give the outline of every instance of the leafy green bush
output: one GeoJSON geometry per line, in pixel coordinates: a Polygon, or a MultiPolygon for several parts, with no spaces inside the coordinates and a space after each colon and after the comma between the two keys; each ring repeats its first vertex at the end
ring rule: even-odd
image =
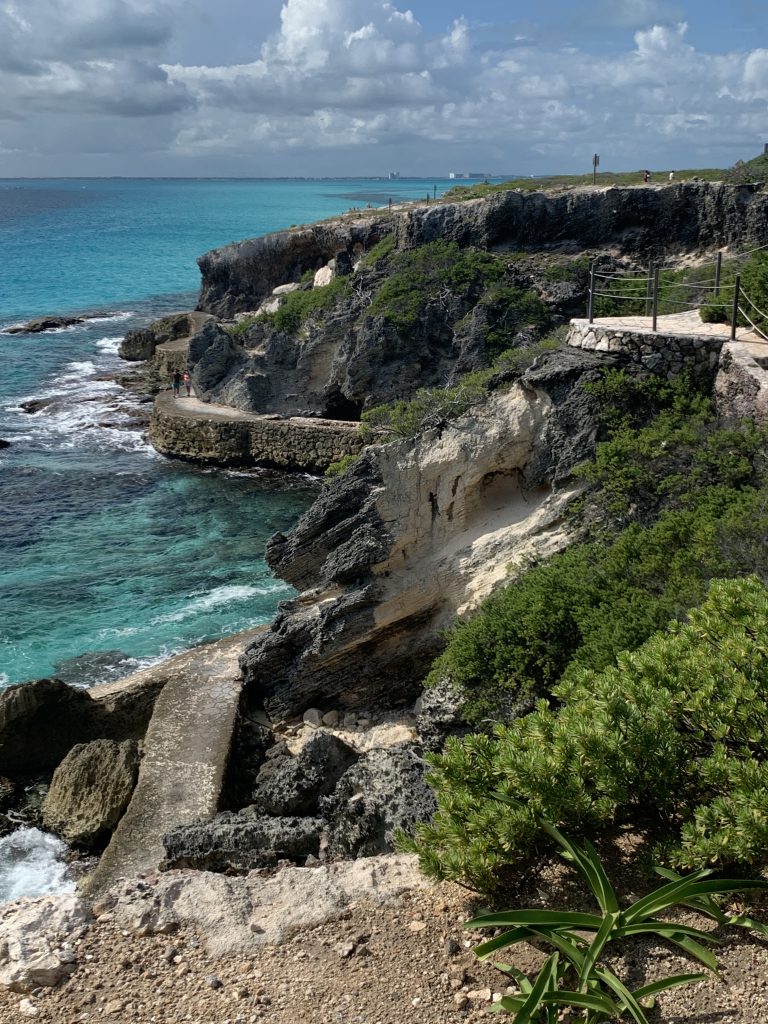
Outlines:
{"type": "Polygon", "coordinates": [[[535,908],[485,914],[466,923],[465,928],[510,928],[474,949],[480,959],[496,958],[498,951],[523,942],[553,946],[555,950],[533,982],[513,966],[499,963],[494,965],[517,982],[521,994],[501,997],[492,1009],[515,1014],[515,1024],[559,1024],[563,1005],[587,1011],[580,1024],[596,1024],[630,1015],[637,1024],[650,1024],[644,1010],[645,1001],[670,988],[706,979],[706,974],[683,974],[662,978],[631,992],[608,966],[599,964],[608,945],[638,935],[652,935],[655,941],[676,946],[714,972],[718,969],[714,953],[706,947],[720,941],[711,933],[658,916],[675,906],[684,906],[715,921],[720,926],[738,926],[768,936],[768,927],[744,915],[724,913],[717,902],[718,896],[768,888],[768,882],[760,879],[713,879],[706,868],[684,877],[664,869],[656,869],[668,883],[622,909],[606,871],[593,846],[587,840],[581,849],[544,818],[539,824],[558,846],[560,855],[582,875],[601,913],[591,914],[535,908]]]}
{"type": "Polygon", "coordinates": [[[370,267],[387,258],[394,249],[395,245],[395,238],[393,233],[388,233],[382,239],[363,255],[361,261],[363,266],[370,267]]]}
{"type": "Polygon", "coordinates": [[[500,279],[504,273],[503,261],[489,253],[469,248],[462,249],[456,243],[439,240],[413,249],[391,254],[389,262],[392,273],[377,291],[368,309],[369,314],[384,316],[399,330],[406,330],[415,324],[422,309],[444,291],[470,297],[489,283],[500,279]]]}
{"type": "MultiPolygon", "coordinates": [[[[711,262],[700,266],[685,267],[679,270],[665,269],[660,270],[657,309],[659,316],[694,309],[711,298],[715,272],[711,262]]],[[[621,316],[639,316],[650,315],[652,308],[650,299],[652,288],[646,274],[638,272],[606,280],[598,277],[595,290],[601,294],[595,296],[594,315],[598,317],[621,316]]]]}
{"type": "Polygon", "coordinates": [[[524,327],[532,327],[539,332],[549,325],[551,319],[548,307],[534,291],[524,290],[505,283],[495,283],[484,294],[477,305],[485,310],[489,320],[489,327],[486,337],[486,350],[489,358],[493,358],[511,347],[516,335],[524,327]]]}
{"type": "Polygon", "coordinates": [[[736,272],[740,273],[740,287],[748,299],[742,295],[739,301],[741,311],[736,319],[740,327],[750,327],[750,322],[763,331],[768,331],[768,253],[761,251],[755,253],[741,265],[730,263],[724,267],[721,290],[719,296],[703,306],[701,310],[701,316],[704,321],[725,323],[731,321],[736,272]]]}
{"type": "Polygon", "coordinates": [[[324,475],[327,478],[332,478],[342,474],[347,469],[358,461],[360,455],[352,454],[348,454],[343,456],[338,460],[331,463],[326,469],[324,475]]]}
{"type": "Polygon", "coordinates": [[[482,734],[448,742],[444,753],[430,758],[438,809],[432,822],[418,826],[415,838],[405,844],[419,853],[422,869],[432,877],[459,879],[479,889],[494,890],[508,869],[533,856],[542,839],[539,820],[591,832],[616,823],[630,822],[673,838],[667,851],[670,862],[692,867],[711,863],[762,864],[768,856],[768,776],[765,759],[768,736],[768,591],[755,577],[714,582],[702,607],[691,614],[686,624],[673,623],[634,652],[620,654],[615,665],[598,672],[582,669],[552,689],[558,708],[542,700],[532,713],[496,730],[493,737],[482,734]],[[499,796],[511,805],[500,810],[499,796]]]}
{"type": "Polygon", "coordinates": [[[347,277],[339,277],[333,279],[328,285],[318,288],[300,289],[287,293],[283,298],[280,306],[274,313],[262,314],[260,319],[270,322],[277,330],[286,333],[295,333],[308,318],[318,312],[332,308],[353,294],[350,283],[347,277]]]}
{"type": "Polygon", "coordinates": [[[421,389],[410,399],[404,399],[388,405],[377,406],[363,413],[361,419],[361,434],[366,441],[376,436],[411,437],[424,430],[454,419],[487,398],[489,384],[497,375],[510,371],[520,373],[534,362],[539,355],[555,350],[561,345],[556,338],[548,338],[522,349],[509,350],[500,354],[489,369],[475,371],[462,376],[456,385],[442,388],[421,389]]]}
{"type": "Polygon", "coordinates": [[[240,321],[227,328],[227,330],[231,337],[236,338],[240,337],[248,331],[259,318],[255,315],[243,317],[240,321]]]}

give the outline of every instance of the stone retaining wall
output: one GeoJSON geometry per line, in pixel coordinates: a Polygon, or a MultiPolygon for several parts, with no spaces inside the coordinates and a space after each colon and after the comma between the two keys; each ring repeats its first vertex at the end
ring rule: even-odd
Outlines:
{"type": "Polygon", "coordinates": [[[346,455],[359,453],[363,446],[357,424],[338,421],[256,416],[231,419],[220,415],[185,415],[182,408],[177,412],[165,396],[161,396],[155,405],[149,429],[150,442],[161,454],[222,465],[260,465],[312,472],[322,472],[332,463],[346,455]]]}
{"type": "Polygon", "coordinates": [[[566,340],[569,346],[593,351],[623,354],[633,362],[654,373],[676,376],[685,370],[692,370],[697,377],[713,378],[716,372],[724,339],[716,337],[705,337],[693,335],[672,335],[660,333],[642,332],[616,326],[603,326],[598,321],[591,324],[586,320],[573,320],[566,340]]]}

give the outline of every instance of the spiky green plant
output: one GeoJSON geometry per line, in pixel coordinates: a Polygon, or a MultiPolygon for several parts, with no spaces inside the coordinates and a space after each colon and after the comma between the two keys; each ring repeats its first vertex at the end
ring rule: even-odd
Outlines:
{"type": "Polygon", "coordinates": [[[561,857],[570,862],[585,879],[602,913],[598,914],[539,909],[514,910],[482,915],[466,923],[468,928],[503,928],[510,929],[474,948],[480,960],[492,959],[500,950],[524,941],[542,941],[555,948],[533,982],[512,965],[495,962],[495,966],[515,980],[521,994],[503,996],[493,1010],[515,1014],[514,1024],[556,1024],[561,1007],[567,1006],[584,1012],[579,1024],[597,1024],[629,1015],[638,1024],[649,1024],[642,1004],[666,989],[706,979],[703,973],[676,974],[631,991],[611,970],[599,962],[608,944],[647,933],[676,946],[714,973],[718,965],[710,947],[718,941],[713,935],[693,927],[661,919],[657,916],[675,905],[685,906],[715,920],[720,925],[736,925],[768,934],[768,928],[745,915],[726,915],[717,902],[717,896],[752,889],[768,889],[768,882],[755,879],[716,879],[707,868],[683,876],[663,868],[655,869],[668,882],[622,911],[615,891],[595,849],[587,840],[581,849],[547,820],[540,820],[541,828],[559,844],[561,857]]]}

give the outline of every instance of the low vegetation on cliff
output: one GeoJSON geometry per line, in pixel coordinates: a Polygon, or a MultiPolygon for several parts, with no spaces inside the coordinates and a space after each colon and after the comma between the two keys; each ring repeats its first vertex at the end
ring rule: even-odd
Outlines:
{"type": "Polygon", "coordinates": [[[536,815],[591,833],[623,823],[650,832],[671,863],[688,866],[712,862],[756,863],[766,854],[764,753],[768,747],[768,663],[764,660],[768,635],[768,549],[768,465],[765,458],[768,430],[747,422],[733,428],[718,423],[708,398],[683,381],[632,378],[611,370],[592,389],[604,410],[604,434],[594,461],[580,470],[592,487],[575,513],[586,539],[544,564],[529,567],[516,581],[487,600],[476,615],[454,627],[444,654],[434,664],[429,683],[447,679],[463,694],[465,716],[480,730],[476,736],[452,741],[433,765],[433,781],[440,809],[433,823],[420,829],[415,845],[429,874],[460,879],[485,890],[500,885],[508,868],[529,860],[542,849],[536,815]],[[524,802],[515,813],[498,805],[497,790],[524,802]]]}

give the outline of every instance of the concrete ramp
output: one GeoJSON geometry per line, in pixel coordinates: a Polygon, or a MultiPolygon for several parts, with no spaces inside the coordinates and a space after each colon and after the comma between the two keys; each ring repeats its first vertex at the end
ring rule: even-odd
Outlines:
{"type": "Polygon", "coordinates": [[[261,631],[261,627],[190,652],[164,687],[157,700],[144,743],[144,752],[137,785],[129,805],[95,871],[82,881],[81,887],[87,895],[95,895],[107,889],[121,877],[131,877],[156,870],[164,858],[163,835],[178,825],[212,817],[218,808],[242,686],[239,676],[238,656],[248,642],[261,631]]]}

